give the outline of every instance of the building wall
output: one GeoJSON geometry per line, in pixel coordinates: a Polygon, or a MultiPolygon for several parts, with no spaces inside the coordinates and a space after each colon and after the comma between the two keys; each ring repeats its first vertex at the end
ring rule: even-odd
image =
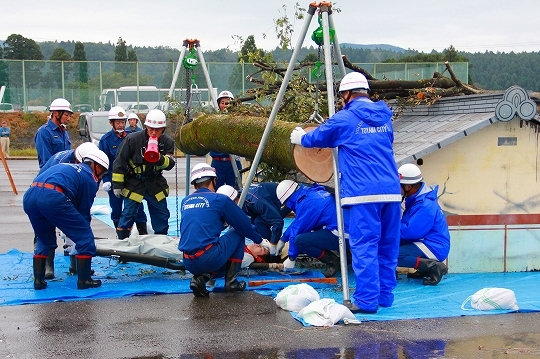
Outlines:
{"type": "Polygon", "coordinates": [[[447,215],[451,236],[451,250],[447,261],[450,272],[457,273],[529,271],[540,270],[540,204],[538,132],[536,126],[530,127],[516,119],[506,122],[497,122],[488,127],[424,157],[421,167],[426,183],[431,184],[439,184],[439,203],[447,215]]]}

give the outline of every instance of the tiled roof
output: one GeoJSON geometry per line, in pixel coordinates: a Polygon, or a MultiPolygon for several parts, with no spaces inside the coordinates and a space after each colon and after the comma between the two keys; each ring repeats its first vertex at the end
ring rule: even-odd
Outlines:
{"type": "Polygon", "coordinates": [[[524,104],[525,113],[533,111],[536,118],[536,103],[532,109],[532,102],[527,94],[522,88],[512,87],[505,92],[444,98],[429,106],[421,105],[405,111],[394,120],[394,150],[396,161],[399,166],[405,163],[409,163],[488,126],[502,118],[507,121],[511,120],[515,115],[520,117],[520,105],[524,104]],[[508,103],[508,106],[500,106],[508,103]]]}

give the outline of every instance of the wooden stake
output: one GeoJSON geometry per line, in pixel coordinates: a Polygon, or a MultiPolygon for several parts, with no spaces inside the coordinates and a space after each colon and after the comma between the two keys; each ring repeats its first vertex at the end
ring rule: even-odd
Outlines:
{"type": "Polygon", "coordinates": [[[18,193],[12,177],[10,171],[5,157],[3,152],[1,148],[0,149],[0,157],[4,166],[6,172],[8,176],[8,178],[11,184],[12,189],[15,195],[18,195],[18,193]]]}

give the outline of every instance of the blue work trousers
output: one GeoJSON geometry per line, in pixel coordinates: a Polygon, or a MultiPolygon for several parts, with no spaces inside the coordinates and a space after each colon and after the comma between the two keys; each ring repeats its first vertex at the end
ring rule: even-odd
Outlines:
{"type": "Polygon", "coordinates": [[[75,243],[75,249],[77,254],[95,256],[96,252],[96,248],[93,233],[89,223],[74,206],[70,200],[63,194],[53,189],[38,187],[31,187],[25,192],[23,203],[23,209],[28,216],[37,238],[35,254],[42,255],[47,255],[50,249],[57,249],[57,244],[56,227],[60,230],[75,243]]]}
{"type": "MultiPolygon", "coordinates": [[[[111,209],[111,220],[117,224],[118,224],[122,213],[122,207],[124,198],[122,197],[119,198],[115,196],[113,191],[111,189],[108,193],[109,198],[109,202],[111,209]]],[[[144,211],[144,205],[141,203],[134,221],[137,223],[147,223],[147,217],[144,211]]],[[[132,221],[127,228],[130,228],[134,225],[132,221]]]]}
{"type": "MultiPolygon", "coordinates": [[[[234,170],[231,164],[231,161],[225,160],[218,160],[212,159],[211,166],[215,168],[217,177],[216,184],[216,188],[218,188],[222,185],[226,184],[231,186],[235,188],[235,189],[239,189],[238,183],[237,183],[234,170]]],[[[241,165],[240,161],[235,161],[236,166],[240,171],[241,165]]]]}
{"type": "Polygon", "coordinates": [[[399,250],[400,237],[399,236],[401,211],[399,202],[384,202],[382,203],[371,203],[354,205],[347,208],[350,220],[349,227],[349,241],[352,258],[352,265],[355,275],[356,287],[352,297],[356,305],[363,310],[376,311],[378,306],[390,307],[394,301],[393,289],[397,286],[396,275],[397,261],[399,250]]]}
{"type": "Polygon", "coordinates": [[[409,242],[403,244],[399,246],[398,265],[399,267],[412,268],[417,269],[418,258],[427,258],[425,255],[415,244],[409,242]]]}
{"type": "Polygon", "coordinates": [[[335,235],[330,231],[325,229],[322,229],[317,231],[304,233],[296,236],[294,239],[294,243],[299,253],[302,253],[314,258],[320,258],[326,250],[339,250],[339,237],[335,235]]]}
{"type": "MultiPolygon", "coordinates": [[[[168,235],[170,213],[168,209],[166,199],[159,201],[152,195],[145,194],[144,198],[147,202],[149,214],[150,214],[151,224],[155,234],[161,234],[168,235]]],[[[137,202],[128,198],[124,198],[124,205],[118,226],[121,229],[128,229],[133,224],[139,210],[142,205],[142,203],[137,202]]]]}
{"type": "Polygon", "coordinates": [[[205,273],[210,273],[213,278],[225,277],[225,267],[228,260],[238,262],[242,262],[244,253],[245,237],[240,235],[232,227],[229,231],[219,237],[217,243],[215,243],[207,250],[198,257],[192,259],[184,257],[183,261],[185,266],[188,271],[195,275],[201,275],[205,273]]]}

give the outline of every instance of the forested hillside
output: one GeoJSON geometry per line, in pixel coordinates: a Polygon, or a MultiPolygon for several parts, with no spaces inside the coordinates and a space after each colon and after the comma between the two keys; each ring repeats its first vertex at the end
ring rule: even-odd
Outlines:
{"type": "MultiPolygon", "coordinates": [[[[472,53],[462,52],[450,46],[454,53],[452,61],[469,61],[469,68],[470,82],[477,87],[488,90],[503,90],[513,85],[518,85],[528,90],[540,91],[540,74],[537,70],[540,63],[540,52],[522,53],[496,53],[492,52],[478,53],[472,53]]],[[[342,53],[353,63],[406,62],[424,62],[443,61],[448,57],[446,53],[447,49],[441,53],[433,52],[426,54],[411,49],[405,50],[389,45],[380,45],[381,48],[374,48],[370,45],[342,44],[342,53]]],[[[114,61],[117,47],[121,42],[139,62],[158,62],[177,61],[180,50],[162,46],[154,47],[134,47],[119,38],[119,43],[83,43],[87,61],[114,61]]],[[[42,54],[42,59],[64,59],[58,56],[60,50],[61,55],[69,56],[74,53],[76,42],[72,41],[50,42],[35,43],[41,52],[36,57],[28,59],[38,59],[42,54]]],[[[204,44],[201,44],[206,62],[238,62],[238,53],[227,49],[204,51],[204,44]]],[[[281,63],[290,60],[292,50],[285,51],[278,47],[270,52],[274,60],[281,63]]],[[[309,46],[301,49],[298,59],[316,59],[318,50],[315,46],[309,46]]],[[[17,57],[7,57],[6,42],[0,52],[0,57],[17,59],[17,57]]]]}

